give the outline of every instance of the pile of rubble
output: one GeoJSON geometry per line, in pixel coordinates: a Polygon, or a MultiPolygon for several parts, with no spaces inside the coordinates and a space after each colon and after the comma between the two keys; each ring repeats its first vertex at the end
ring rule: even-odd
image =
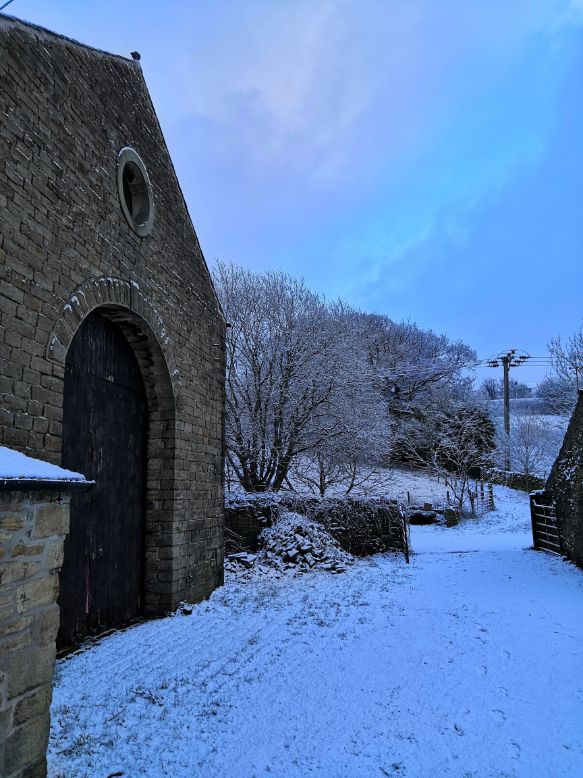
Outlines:
{"type": "Polygon", "coordinates": [[[351,555],[342,550],[338,543],[322,525],[300,514],[284,511],[271,528],[264,529],[261,534],[261,548],[256,554],[245,552],[230,555],[225,562],[225,569],[231,571],[261,567],[270,568],[279,571],[294,570],[300,572],[307,572],[311,570],[321,570],[337,573],[344,572],[353,560],[351,555]]]}

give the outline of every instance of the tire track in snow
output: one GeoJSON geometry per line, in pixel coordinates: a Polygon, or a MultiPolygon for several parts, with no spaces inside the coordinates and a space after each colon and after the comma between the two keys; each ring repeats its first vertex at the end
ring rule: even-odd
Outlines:
{"type": "Polygon", "coordinates": [[[506,533],[500,550],[490,538],[477,553],[417,553],[409,566],[390,556],[360,561],[343,576],[316,574],[294,579],[259,578],[241,584],[234,580],[187,615],[146,624],[106,640],[90,652],[60,664],[60,680],[55,692],[51,776],[103,778],[116,767],[130,776],[198,776],[271,777],[404,775],[414,778],[430,775],[527,778],[583,774],[583,736],[576,724],[583,719],[581,596],[583,592],[581,573],[560,561],[521,550],[521,539],[506,533]]]}

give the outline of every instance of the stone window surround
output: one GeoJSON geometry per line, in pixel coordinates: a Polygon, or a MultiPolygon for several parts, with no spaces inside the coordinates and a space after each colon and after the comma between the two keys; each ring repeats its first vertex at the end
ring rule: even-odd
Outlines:
{"type": "Polygon", "coordinates": [[[154,202],[152,188],[146,168],[142,160],[135,150],[130,147],[123,147],[118,154],[117,185],[121,208],[128,223],[134,232],[141,237],[145,237],[151,232],[154,218],[154,202]],[[141,208],[144,212],[139,219],[130,210],[128,206],[124,178],[124,174],[128,166],[132,166],[137,174],[142,178],[139,196],[141,203],[141,208]]]}

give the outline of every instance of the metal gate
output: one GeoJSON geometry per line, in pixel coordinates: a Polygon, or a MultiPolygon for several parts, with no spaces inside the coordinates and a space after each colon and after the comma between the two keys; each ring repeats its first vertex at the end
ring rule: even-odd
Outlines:
{"type": "Polygon", "coordinates": [[[545,492],[534,492],[530,496],[531,519],[532,523],[533,543],[535,550],[542,550],[562,556],[562,544],[559,525],[557,520],[556,507],[545,492]]]}

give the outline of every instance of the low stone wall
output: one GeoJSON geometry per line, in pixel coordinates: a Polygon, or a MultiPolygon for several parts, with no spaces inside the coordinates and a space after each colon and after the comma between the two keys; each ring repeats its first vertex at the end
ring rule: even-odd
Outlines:
{"type": "Polygon", "coordinates": [[[528,492],[544,488],[545,484],[545,479],[534,475],[527,475],[518,472],[506,471],[494,469],[488,472],[487,477],[490,482],[494,484],[503,485],[516,490],[528,492]]]}
{"type": "Polygon", "coordinates": [[[241,500],[226,501],[225,508],[225,527],[236,535],[242,547],[251,551],[257,551],[259,544],[259,534],[264,528],[272,526],[273,521],[278,515],[278,506],[267,502],[258,502],[241,500]]]}
{"type": "Polygon", "coordinates": [[[43,778],[46,774],[46,751],[49,733],[49,716],[55,655],[55,642],[59,624],[59,610],[57,603],[60,567],[62,563],[64,539],[69,527],[69,496],[61,492],[43,491],[0,491],[0,776],[6,778],[43,778]]]}
{"type": "Polygon", "coordinates": [[[307,512],[310,517],[326,526],[333,536],[344,550],[356,556],[364,556],[390,550],[404,552],[408,562],[409,552],[409,541],[405,514],[397,502],[379,498],[360,498],[347,497],[323,499],[319,504],[307,512]]]}
{"type": "Polygon", "coordinates": [[[227,530],[235,532],[246,549],[256,551],[260,544],[260,531],[274,523],[282,511],[288,510],[308,517],[326,527],[344,550],[356,556],[363,556],[389,550],[402,551],[408,560],[409,554],[409,541],[406,517],[401,506],[397,502],[379,498],[352,497],[320,498],[287,492],[251,494],[225,498],[225,518],[227,530]]]}

